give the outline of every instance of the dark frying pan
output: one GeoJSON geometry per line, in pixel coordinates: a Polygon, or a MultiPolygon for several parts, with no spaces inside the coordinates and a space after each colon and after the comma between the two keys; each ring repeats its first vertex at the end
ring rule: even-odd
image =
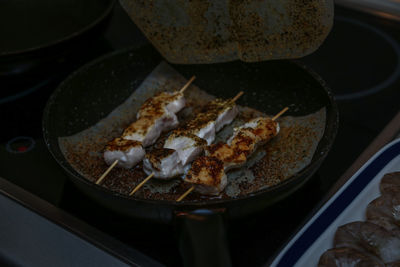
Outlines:
{"type": "Polygon", "coordinates": [[[335,137],[338,125],[338,115],[337,108],[330,91],[322,80],[312,72],[291,61],[274,61],[255,63],[234,62],[208,65],[174,65],[174,67],[187,78],[193,75],[197,76],[196,85],[203,89],[213,88],[212,94],[221,97],[233,96],[239,89],[232,88],[246,88],[246,93],[241,100],[250,106],[270,114],[278,113],[285,105],[293,104],[288,115],[304,115],[314,112],[322,107],[326,107],[327,114],[325,132],[310,164],[299,173],[279,184],[236,199],[217,199],[185,203],[180,203],[164,200],[157,201],[135,198],[113,192],[101,186],[96,185],[80,175],[67,161],[61,151],[58,142],[58,137],[71,135],[85,129],[94,124],[127,98],[133,92],[132,83],[138,86],[151,71],[158,65],[162,58],[152,47],[147,46],[114,53],[101,58],[83,67],[73,74],[59,86],[49,100],[44,113],[43,124],[44,137],[50,151],[58,162],[66,171],[74,184],[85,193],[103,205],[128,216],[165,223],[171,223],[175,217],[196,210],[194,218],[192,213],[189,217],[197,219],[205,214],[209,215],[222,211],[227,218],[237,218],[259,210],[287,196],[302,186],[318,168],[329,151],[335,137]],[[265,101],[253,97],[252,91],[262,93],[263,89],[273,91],[265,101]],[[86,115],[82,121],[82,114],[86,115]]]}
{"type": "Polygon", "coordinates": [[[48,70],[54,69],[54,65],[59,63],[65,59],[75,49],[81,50],[97,36],[104,27],[113,7],[114,0],[87,0],[83,1],[79,0],[38,0],[34,1],[26,0],[1,0],[0,5],[0,76],[17,77],[21,74],[34,76],[43,75],[43,67],[47,67],[48,70]],[[41,67],[40,72],[37,70],[41,67]]]}

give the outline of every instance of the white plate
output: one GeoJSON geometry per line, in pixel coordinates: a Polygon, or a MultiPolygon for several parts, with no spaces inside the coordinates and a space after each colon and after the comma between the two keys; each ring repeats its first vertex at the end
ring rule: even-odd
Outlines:
{"type": "Polygon", "coordinates": [[[337,228],[344,224],[355,221],[365,221],[365,217],[366,207],[371,201],[380,196],[379,185],[382,177],[387,173],[400,171],[400,138],[388,144],[377,153],[344,184],[336,193],[304,226],[285,247],[273,261],[271,266],[317,266],[320,256],[328,249],[333,247],[333,238],[337,228]]]}

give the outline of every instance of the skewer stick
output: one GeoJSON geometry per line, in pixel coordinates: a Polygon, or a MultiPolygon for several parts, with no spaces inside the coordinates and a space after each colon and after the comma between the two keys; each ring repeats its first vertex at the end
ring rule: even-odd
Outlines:
{"type": "Polygon", "coordinates": [[[184,194],[182,194],[177,200],[177,202],[180,202],[182,200],[195,189],[195,186],[190,187],[184,194]]]}
{"type": "Polygon", "coordinates": [[[104,179],[111,170],[118,164],[118,160],[115,160],[109,167],[101,176],[96,182],[97,185],[99,185],[104,179]]]}
{"type": "Polygon", "coordinates": [[[150,175],[146,177],[143,181],[134,188],[129,195],[131,196],[136,192],[149,180],[154,176],[154,173],[151,173],[150,175]]]}
{"type": "Polygon", "coordinates": [[[286,112],[286,111],[290,108],[286,107],[284,109],[277,114],[272,118],[272,121],[275,121],[277,119],[286,112]]]}
{"type": "Polygon", "coordinates": [[[245,92],[241,91],[230,101],[232,102],[236,102],[244,93],[245,92]]]}
{"type": "MultiPolygon", "coordinates": [[[[189,194],[195,189],[195,186],[192,186],[183,194],[177,199],[177,202],[179,202],[181,201],[189,194]]],[[[277,119],[287,111],[290,108],[286,107],[285,108],[273,117],[272,120],[275,121],[277,119]]],[[[242,92],[241,92],[233,99],[237,99],[235,101],[244,93],[242,92]]]]}
{"type": "Polygon", "coordinates": [[[196,76],[192,76],[188,82],[183,86],[179,92],[180,93],[184,93],[184,92],[189,86],[196,78],[196,76]]]}

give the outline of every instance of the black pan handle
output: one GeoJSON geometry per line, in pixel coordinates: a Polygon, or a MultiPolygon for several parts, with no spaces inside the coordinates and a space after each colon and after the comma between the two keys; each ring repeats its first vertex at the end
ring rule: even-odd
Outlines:
{"type": "Polygon", "coordinates": [[[224,210],[197,209],[189,212],[181,212],[177,214],[179,241],[179,247],[183,260],[184,266],[192,266],[196,267],[201,266],[232,266],[231,261],[226,234],[225,224],[223,216],[224,210]]]}

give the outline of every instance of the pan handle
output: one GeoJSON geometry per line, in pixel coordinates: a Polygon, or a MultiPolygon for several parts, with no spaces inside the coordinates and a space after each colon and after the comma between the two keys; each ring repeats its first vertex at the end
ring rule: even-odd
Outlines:
{"type": "Polygon", "coordinates": [[[177,214],[178,229],[179,237],[179,247],[183,260],[184,266],[230,266],[232,265],[227,242],[225,224],[223,216],[224,212],[224,209],[213,210],[207,209],[198,209],[190,212],[181,212],[177,214]]]}

